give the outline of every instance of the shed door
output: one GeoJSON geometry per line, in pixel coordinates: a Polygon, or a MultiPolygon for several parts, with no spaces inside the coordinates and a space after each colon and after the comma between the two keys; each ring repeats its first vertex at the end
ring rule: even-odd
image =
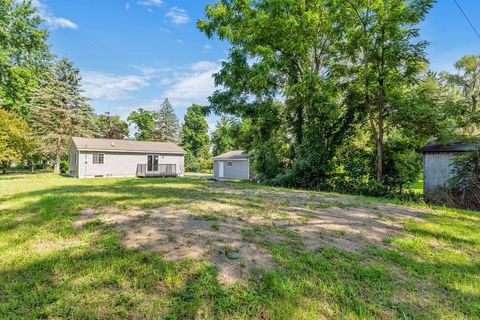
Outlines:
{"type": "Polygon", "coordinates": [[[219,177],[222,178],[224,177],[224,162],[220,162],[218,163],[219,167],[219,177]]]}

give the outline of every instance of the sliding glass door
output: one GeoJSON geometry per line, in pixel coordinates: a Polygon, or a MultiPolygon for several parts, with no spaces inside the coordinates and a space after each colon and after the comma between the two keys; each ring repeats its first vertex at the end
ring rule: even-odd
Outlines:
{"type": "Polygon", "coordinates": [[[147,172],[158,172],[159,170],[159,156],[157,155],[148,155],[147,158],[147,172]]]}

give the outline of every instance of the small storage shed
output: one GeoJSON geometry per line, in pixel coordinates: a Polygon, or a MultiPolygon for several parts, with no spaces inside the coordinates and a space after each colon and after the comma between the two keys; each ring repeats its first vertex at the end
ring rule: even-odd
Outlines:
{"type": "Polygon", "coordinates": [[[455,172],[453,170],[453,158],[466,152],[476,151],[478,147],[474,144],[458,143],[458,142],[447,144],[439,144],[432,142],[421,149],[423,156],[424,180],[424,194],[427,199],[435,196],[437,189],[448,186],[449,180],[455,176],[455,172]]]}
{"type": "Polygon", "coordinates": [[[214,177],[217,179],[233,179],[250,180],[250,155],[240,150],[235,150],[220,155],[213,158],[214,164],[214,177]]]}

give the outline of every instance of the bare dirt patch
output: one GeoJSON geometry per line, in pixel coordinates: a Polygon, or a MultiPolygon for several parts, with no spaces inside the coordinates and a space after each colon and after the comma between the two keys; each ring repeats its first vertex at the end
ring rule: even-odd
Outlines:
{"type": "Polygon", "coordinates": [[[124,212],[110,208],[97,211],[93,209],[87,209],[82,211],[76,223],[76,227],[81,227],[88,222],[97,220],[114,225],[124,234],[123,243],[127,248],[148,250],[160,252],[168,259],[174,261],[188,258],[193,259],[204,259],[209,261],[217,267],[219,272],[218,276],[221,283],[232,284],[241,279],[246,279],[252,270],[256,268],[270,268],[274,266],[273,259],[269,253],[253,243],[246,242],[242,238],[242,231],[247,227],[245,222],[235,218],[224,217],[220,218],[208,217],[197,214],[185,209],[179,209],[173,206],[168,206],[162,208],[145,211],[137,209],[124,212]],[[232,260],[226,257],[226,250],[238,251],[241,257],[237,260],[232,260]]]}
{"type": "Polygon", "coordinates": [[[386,204],[362,205],[355,197],[317,194],[299,191],[254,190],[227,183],[206,183],[206,187],[212,194],[211,199],[186,201],[183,205],[174,205],[153,209],[139,209],[123,210],[114,208],[84,209],[75,223],[76,228],[82,228],[86,223],[98,220],[102,222],[115,225],[123,236],[122,241],[126,247],[160,252],[169,260],[191,259],[206,260],[217,266],[219,280],[223,283],[230,284],[242,279],[246,279],[253,269],[270,269],[276,267],[273,258],[263,246],[261,241],[245,237],[245,233],[261,226],[268,233],[261,235],[276,243],[288,240],[281,230],[292,232],[301,240],[302,249],[314,250],[324,246],[332,246],[352,252],[359,252],[369,246],[385,247],[389,245],[384,239],[401,236],[404,222],[409,219],[420,219],[424,211],[419,209],[386,204]],[[230,260],[225,253],[231,250],[240,252],[239,260],[230,260]]]}

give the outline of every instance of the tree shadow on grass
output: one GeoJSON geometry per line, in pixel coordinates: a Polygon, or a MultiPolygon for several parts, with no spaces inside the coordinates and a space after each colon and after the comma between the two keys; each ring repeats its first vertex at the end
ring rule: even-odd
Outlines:
{"type": "MultiPolygon", "coordinates": [[[[264,227],[250,240],[266,248],[275,258],[277,265],[275,269],[256,272],[246,284],[226,287],[218,282],[215,269],[209,263],[188,261],[168,262],[160,254],[125,249],[112,229],[104,225],[92,225],[83,230],[75,230],[73,223],[82,209],[116,206],[151,208],[172,204],[187,204],[192,201],[210,199],[212,192],[205,184],[194,180],[133,179],[117,181],[100,185],[70,185],[23,193],[7,197],[6,201],[20,201],[23,205],[2,211],[0,234],[15,234],[12,241],[21,249],[24,242],[30,241],[35,232],[45,229],[61,237],[77,236],[82,233],[95,234],[95,240],[75,247],[39,255],[29,252],[3,264],[0,273],[0,317],[53,318],[164,318],[171,319],[217,318],[295,319],[300,317],[353,318],[424,318],[461,317],[474,318],[480,316],[478,291],[460,290],[462,283],[478,280],[480,273],[479,260],[466,263],[424,262],[412,252],[399,249],[380,250],[374,249],[368,253],[354,254],[327,247],[314,251],[305,250],[300,241],[293,247],[287,241],[274,242],[267,236],[281,229],[264,227]],[[175,184],[185,184],[189,186],[181,187],[175,184]]],[[[215,201],[242,204],[242,196],[233,197],[216,192],[215,201]]],[[[474,245],[458,237],[439,238],[459,246],[474,245]]],[[[438,238],[438,234],[418,233],[418,236],[438,238]]]]}

